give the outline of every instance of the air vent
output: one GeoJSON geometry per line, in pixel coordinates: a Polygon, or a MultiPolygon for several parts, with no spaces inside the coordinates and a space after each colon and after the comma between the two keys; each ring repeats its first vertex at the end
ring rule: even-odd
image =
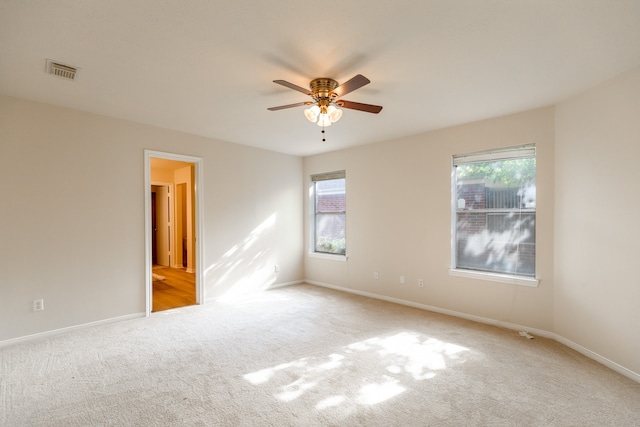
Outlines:
{"type": "Polygon", "coordinates": [[[46,66],[46,71],[50,74],[69,80],[76,81],[79,68],[60,63],[49,59],[47,59],[46,66]]]}

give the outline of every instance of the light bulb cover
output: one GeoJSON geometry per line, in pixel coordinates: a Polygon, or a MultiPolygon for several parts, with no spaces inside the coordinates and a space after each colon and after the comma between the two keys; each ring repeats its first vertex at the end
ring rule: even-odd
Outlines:
{"type": "Polygon", "coordinates": [[[328,109],[328,112],[331,122],[337,122],[342,117],[343,111],[339,109],[332,106],[328,109]]]}
{"type": "Polygon", "coordinates": [[[320,114],[320,109],[317,105],[313,105],[311,108],[307,109],[304,110],[304,114],[308,120],[315,123],[318,117],[319,112],[320,114]]]}
{"type": "Polygon", "coordinates": [[[311,109],[305,109],[304,112],[305,117],[311,122],[315,122],[317,118],[317,117],[311,109]]]}
{"type": "Polygon", "coordinates": [[[318,126],[327,127],[331,125],[331,120],[328,114],[320,114],[317,122],[318,126]]]}

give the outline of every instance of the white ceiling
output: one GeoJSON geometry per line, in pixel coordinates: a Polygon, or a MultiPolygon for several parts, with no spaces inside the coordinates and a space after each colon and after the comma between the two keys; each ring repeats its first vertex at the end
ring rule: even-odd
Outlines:
{"type": "Polygon", "coordinates": [[[214,138],[301,156],[410,135],[444,127],[554,104],[640,65],[640,0],[328,0],[323,2],[239,0],[220,1],[208,0],[159,1],[155,0],[0,0],[0,94],[44,102],[214,138]],[[277,78],[305,87],[313,77],[332,77],[342,83],[357,74],[364,74],[372,83],[344,97],[348,100],[385,106],[379,115],[345,109],[342,120],[328,128],[324,144],[319,127],[307,121],[301,108],[270,112],[266,108],[308,100],[306,95],[272,83],[277,78]],[[46,57],[82,68],[76,83],[45,74],[46,57]]]}

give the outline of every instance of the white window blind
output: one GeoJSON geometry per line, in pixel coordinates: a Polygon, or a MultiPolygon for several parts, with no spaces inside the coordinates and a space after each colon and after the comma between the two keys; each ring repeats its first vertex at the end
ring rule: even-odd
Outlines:
{"type": "Polygon", "coordinates": [[[454,155],[452,159],[454,199],[452,205],[453,232],[452,267],[455,269],[520,276],[531,278],[535,277],[536,233],[536,161],[534,144],[485,151],[454,155]]]}
{"type": "Polygon", "coordinates": [[[497,149],[477,152],[464,154],[458,154],[453,156],[453,165],[456,166],[463,164],[487,162],[523,158],[535,158],[535,145],[524,145],[515,147],[497,149]]]}

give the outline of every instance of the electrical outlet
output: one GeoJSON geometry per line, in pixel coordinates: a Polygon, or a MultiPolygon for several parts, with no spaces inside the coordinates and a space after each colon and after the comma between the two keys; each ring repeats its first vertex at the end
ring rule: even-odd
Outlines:
{"type": "Polygon", "coordinates": [[[379,278],[379,274],[378,272],[374,272],[373,274],[373,278],[376,280],[380,279],[379,278]]]}
{"type": "Polygon", "coordinates": [[[418,286],[420,287],[424,287],[424,281],[423,279],[419,279],[418,282],[418,286]]]}
{"type": "Polygon", "coordinates": [[[274,272],[280,272],[280,267],[279,265],[275,265],[274,268],[274,272]]]}
{"type": "Polygon", "coordinates": [[[44,304],[43,299],[38,299],[33,301],[33,311],[40,311],[44,310],[44,304]]]}
{"type": "Polygon", "coordinates": [[[405,276],[402,276],[401,274],[400,279],[400,284],[404,284],[405,282],[405,276]]]}

